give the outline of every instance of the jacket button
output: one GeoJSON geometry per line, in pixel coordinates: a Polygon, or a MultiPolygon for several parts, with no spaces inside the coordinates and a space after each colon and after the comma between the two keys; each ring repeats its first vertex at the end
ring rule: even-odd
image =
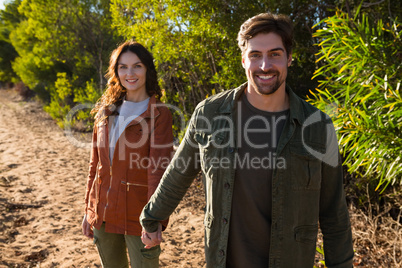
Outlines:
{"type": "Polygon", "coordinates": [[[230,188],[230,184],[229,183],[225,183],[224,185],[224,189],[228,190],[230,188]]]}
{"type": "Polygon", "coordinates": [[[223,257],[225,254],[224,250],[219,250],[219,256],[223,257]]]}
{"type": "Polygon", "coordinates": [[[274,195],[278,195],[278,187],[275,187],[273,193],[274,191],[274,195]]]}
{"type": "Polygon", "coordinates": [[[228,222],[229,221],[225,218],[222,219],[223,224],[227,224],[228,222]]]}
{"type": "Polygon", "coordinates": [[[229,153],[233,153],[234,152],[234,148],[233,147],[229,147],[228,150],[229,153]]]}

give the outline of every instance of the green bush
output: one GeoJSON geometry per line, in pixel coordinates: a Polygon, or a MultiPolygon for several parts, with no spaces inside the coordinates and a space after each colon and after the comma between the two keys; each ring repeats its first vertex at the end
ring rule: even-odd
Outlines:
{"type": "Polygon", "coordinates": [[[50,93],[51,97],[50,102],[44,109],[48,113],[57,121],[58,125],[62,128],[68,127],[82,131],[90,131],[93,126],[93,117],[90,112],[96,102],[100,98],[101,94],[96,84],[93,80],[86,82],[86,87],[84,88],[74,87],[75,81],[80,78],[76,77],[69,79],[66,73],[57,73],[57,79],[53,87],[47,89],[50,93]]]}
{"type": "Polygon", "coordinates": [[[50,93],[51,99],[49,104],[43,109],[52,116],[57,122],[60,127],[64,128],[63,120],[70,110],[71,108],[70,103],[71,105],[71,98],[73,91],[72,86],[68,78],[66,73],[57,73],[57,79],[54,86],[50,87],[47,89],[50,93]]]}
{"type": "Polygon", "coordinates": [[[380,19],[375,20],[364,14],[360,14],[358,9],[355,17],[351,18],[345,13],[339,12],[334,16],[323,20],[318,25],[321,29],[317,30],[314,36],[320,40],[319,46],[320,50],[317,63],[322,65],[315,73],[315,77],[319,78],[319,85],[316,93],[308,100],[313,104],[331,115],[338,133],[340,148],[345,158],[345,163],[351,173],[355,173],[377,183],[377,190],[384,189],[390,184],[401,183],[402,166],[401,153],[402,149],[401,132],[402,128],[401,67],[402,56],[401,25],[396,22],[385,23],[380,19]]]}
{"type": "MultiPolygon", "coordinates": [[[[83,108],[78,110],[78,111],[73,118],[74,122],[71,122],[74,127],[84,131],[89,131],[92,129],[94,121],[93,115],[90,114],[91,109],[93,108],[95,104],[101,96],[102,94],[97,87],[97,84],[92,80],[86,82],[86,87],[82,89],[83,88],[76,88],[74,91],[74,103],[81,104],[83,108]]],[[[68,116],[66,119],[69,120],[68,116]]]]}

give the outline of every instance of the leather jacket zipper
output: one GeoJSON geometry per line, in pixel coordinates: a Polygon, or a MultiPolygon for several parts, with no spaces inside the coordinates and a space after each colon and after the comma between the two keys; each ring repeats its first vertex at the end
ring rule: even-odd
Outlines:
{"type": "Polygon", "coordinates": [[[112,166],[110,166],[110,183],[109,188],[106,195],[106,204],[104,209],[103,220],[104,221],[105,221],[106,209],[107,211],[108,203],[108,199],[109,193],[111,189],[113,176],[112,175],[112,166]]]}
{"type": "Polygon", "coordinates": [[[127,182],[123,181],[120,182],[125,185],[126,185],[127,192],[128,190],[129,192],[130,185],[134,186],[147,187],[148,187],[148,186],[144,184],[132,183],[127,182]]]}

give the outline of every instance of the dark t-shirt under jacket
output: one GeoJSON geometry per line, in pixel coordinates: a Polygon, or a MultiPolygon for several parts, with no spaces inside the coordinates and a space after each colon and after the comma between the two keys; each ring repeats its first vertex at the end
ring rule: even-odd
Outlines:
{"type": "Polygon", "coordinates": [[[240,129],[238,139],[236,159],[235,163],[236,169],[229,234],[227,263],[226,268],[242,268],[247,267],[251,268],[268,267],[271,229],[272,197],[272,171],[281,164],[275,153],[279,138],[289,114],[289,110],[278,112],[267,112],[256,109],[248,101],[244,93],[238,104],[238,117],[241,121],[238,125],[240,129]]]}

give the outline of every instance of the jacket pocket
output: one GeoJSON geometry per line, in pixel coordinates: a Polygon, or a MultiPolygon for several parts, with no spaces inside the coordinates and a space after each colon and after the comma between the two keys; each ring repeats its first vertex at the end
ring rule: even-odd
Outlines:
{"type": "Polygon", "coordinates": [[[306,152],[300,149],[301,146],[290,146],[290,163],[289,167],[291,174],[291,186],[293,190],[319,190],[321,186],[321,166],[322,162],[318,159],[306,152]]]}
{"type": "Polygon", "coordinates": [[[295,239],[297,242],[310,244],[312,243],[315,245],[317,238],[318,229],[318,225],[301,225],[303,226],[299,226],[294,229],[294,233],[295,239]]]}
{"type": "Polygon", "coordinates": [[[154,259],[159,257],[161,253],[161,248],[158,244],[158,246],[155,246],[149,249],[142,248],[141,251],[142,256],[147,260],[154,260],[154,259]]]}
{"type": "Polygon", "coordinates": [[[125,196],[124,205],[126,209],[125,213],[128,221],[138,222],[143,207],[146,205],[147,201],[148,190],[148,186],[144,184],[133,183],[121,181],[122,188],[124,192],[121,196],[125,196]]]}
{"type": "Polygon", "coordinates": [[[209,151],[212,149],[220,149],[227,146],[225,142],[225,136],[223,133],[219,133],[215,135],[206,133],[204,132],[196,132],[194,135],[194,139],[198,144],[201,151],[209,151]]]}
{"type": "Polygon", "coordinates": [[[228,147],[225,135],[221,133],[215,134],[217,135],[210,134],[203,132],[196,132],[194,135],[194,139],[198,144],[200,153],[199,157],[201,165],[201,169],[208,179],[212,179],[216,176],[216,172],[221,168],[223,161],[222,163],[223,150],[228,147]]]}

